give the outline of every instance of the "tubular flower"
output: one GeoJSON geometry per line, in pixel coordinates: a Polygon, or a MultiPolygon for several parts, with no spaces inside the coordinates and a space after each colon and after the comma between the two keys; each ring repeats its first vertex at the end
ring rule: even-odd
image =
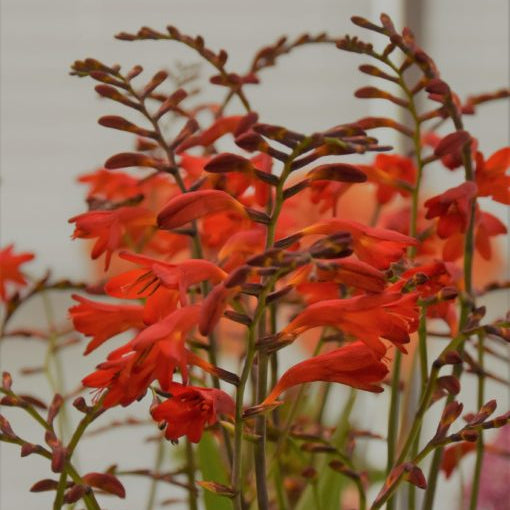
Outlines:
{"type": "Polygon", "coordinates": [[[160,228],[171,230],[185,225],[190,222],[206,215],[226,211],[233,212],[240,216],[247,216],[245,209],[241,203],[224,191],[211,189],[188,192],[177,196],[171,199],[161,211],[157,218],[158,224],[160,228]]]}
{"type": "Polygon", "coordinates": [[[430,219],[438,217],[437,233],[440,238],[445,239],[457,233],[465,233],[469,220],[470,202],[476,195],[477,187],[473,182],[467,181],[460,185],[450,189],[441,194],[427,200],[424,205],[428,210],[425,218],[430,219]]]}
{"type": "Polygon", "coordinates": [[[403,345],[410,341],[410,333],[416,331],[418,323],[417,293],[404,294],[387,292],[379,294],[358,296],[353,298],[321,301],[310,305],[285,327],[279,335],[282,340],[298,336],[305,331],[312,328],[322,326],[330,326],[335,327],[365,343],[377,353],[382,355],[387,351],[380,338],[388,340],[405,352],[403,345]]]}
{"type": "Polygon", "coordinates": [[[329,219],[314,224],[302,230],[299,235],[310,235],[315,234],[326,235],[330,235],[340,231],[345,231],[350,233],[352,237],[354,251],[359,259],[379,269],[385,269],[393,262],[398,261],[404,254],[407,247],[417,245],[417,241],[410,237],[395,231],[379,228],[369,227],[356,222],[336,219],[329,219]]]}
{"type": "Polygon", "coordinates": [[[410,192],[407,188],[414,185],[416,180],[417,170],[410,158],[405,157],[394,154],[389,155],[385,154],[380,154],[376,156],[373,164],[369,166],[361,165],[360,169],[366,173],[369,181],[375,183],[377,187],[376,194],[376,199],[379,204],[386,204],[396,195],[409,196],[410,192]]]}
{"type": "Polygon", "coordinates": [[[88,354],[110,338],[130,329],[142,329],[146,326],[143,321],[143,306],[118,305],[96,302],[74,294],[72,298],[80,303],[68,309],[75,329],[85,335],[93,337],[87,346],[84,355],[88,354]]]}
{"type": "Polygon", "coordinates": [[[76,224],[73,238],[82,238],[86,239],[97,238],[91,254],[92,259],[96,259],[104,253],[106,253],[105,262],[105,270],[108,269],[113,252],[122,247],[126,247],[126,237],[134,243],[143,234],[147,227],[154,225],[154,215],[148,209],[138,206],[133,207],[122,207],[112,210],[104,210],[92,211],[84,213],[69,219],[69,222],[76,224]]]}
{"type": "Polygon", "coordinates": [[[33,259],[34,259],[34,254],[26,252],[18,254],[14,254],[13,251],[14,246],[11,244],[0,251],[0,301],[6,301],[7,295],[6,286],[12,284],[21,287],[27,283],[22,272],[20,270],[21,265],[33,259]]]}
{"type": "Polygon", "coordinates": [[[262,251],[264,248],[266,235],[264,229],[260,228],[240,231],[233,234],[225,243],[218,254],[218,259],[227,272],[240,266],[250,257],[255,253],[262,251]]]}
{"type": "Polygon", "coordinates": [[[385,352],[377,354],[361,342],[354,342],[324,354],[319,355],[298,363],[285,372],[273,389],[262,403],[261,407],[273,404],[281,393],[291,387],[308,382],[321,381],[342,383],[355,388],[373,392],[380,392],[384,390],[378,385],[388,373],[388,369],[381,359],[385,352]]]}
{"type": "Polygon", "coordinates": [[[105,291],[109,296],[125,299],[145,299],[143,319],[146,324],[152,324],[160,320],[176,309],[179,302],[179,291],[175,289],[170,289],[160,284],[159,280],[149,271],[142,269],[135,269],[110,278],[105,286],[105,291]]]}
{"type": "Polygon", "coordinates": [[[385,274],[368,264],[351,257],[340,259],[332,259],[327,261],[316,263],[316,267],[306,266],[297,272],[295,276],[290,280],[291,284],[300,285],[308,280],[319,282],[331,282],[335,284],[341,284],[368,292],[373,293],[378,293],[383,291],[386,285],[386,279],[385,274]]]}
{"type": "Polygon", "coordinates": [[[154,380],[158,380],[163,391],[167,391],[172,381],[174,371],[179,368],[181,372],[183,381],[187,381],[189,363],[197,366],[217,376],[222,376],[225,372],[218,368],[211,365],[186,349],[185,340],[190,330],[197,324],[200,311],[200,305],[193,305],[176,310],[163,320],[146,328],[128,343],[110,353],[106,362],[99,364],[95,372],[84,378],[82,382],[86,387],[92,387],[108,391],[103,402],[104,407],[111,407],[119,404],[126,406],[144,395],[148,387],[154,380]]]}
{"type": "Polygon", "coordinates": [[[179,291],[180,301],[183,306],[187,304],[187,292],[190,287],[206,280],[214,284],[218,283],[227,277],[227,273],[208,260],[200,259],[189,259],[177,264],[173,264],[149,257],[128,252],[122,252],[118,255],[124,259],[140,265],[141,269],[136,271],[125,273],[114,278],[107,284],[107,291],[121,294],[126,291],[132,295],[133,291],[138,294],[156,289],[161,285],[169,289],[179,291]]]}
{"type": "Polygon", "coordinates": [[[235,404],[231,397],[222,390],[211,388],[203,388],[192,386],[186,386],[176,383],[172,383],[168,390],[171,395],[166,401],[151,407],[151,414],[154,420],[165,424],[165,437],[173,442],[186,435],[191,442],[196,443],[200,441],[204,428],[217,422],[218,414],[233,415],[235,410],[235,404]]]}
{"type": "Polygon", "coordinates": [[[510,147],[506,147],[494,153],[486,162],[479,151],[476,156],[476,167],[475,178],[478,189],[478,196],[490,196],[494,200],[501,203],[510,205],[510,175],[506,175],[506,171],[510,168],[510,147]]]}

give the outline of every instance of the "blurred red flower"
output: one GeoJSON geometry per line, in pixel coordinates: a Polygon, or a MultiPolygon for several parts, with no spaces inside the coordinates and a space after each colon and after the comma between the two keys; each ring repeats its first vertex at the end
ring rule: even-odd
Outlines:
{"type": "Polygon", "coordinates": [[[20,287],[24,286],[27,283],[23,274],[20,270],[21,265],[33,259],[34,259],[34,254],[26,252],[18,254],[13,253],[14,246],[11,244],[0,251],[0,300],[4,302],[7,298],[7,292],[6,287],[10,284],[20,287]]]}

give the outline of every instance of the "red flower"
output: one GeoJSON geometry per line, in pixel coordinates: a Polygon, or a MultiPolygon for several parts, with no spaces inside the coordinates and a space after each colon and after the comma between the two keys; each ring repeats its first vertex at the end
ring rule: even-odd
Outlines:
{"type": "Polygon", "coordinates": [[[128,252],[120,252],[120,257],[140,265],[141,269],[127,272],[110,279],[105,288],[109,294],[117,297],[132,298],[148,297],[161,286],[171,290],[178,290],[181,304],[183,306],[187,304],[187,292],[190,287],[206,280],[214,284],[218,283],[227,277],[227,273],[208,260],[200,259],[190,259],[174,264],[149,257],[128,252]]]}
{"type": "Polygon", "coordinates": [[[394,154],[389,155],[385,154],[380,154],[376,156],[373,164],[369,166],[364,165],[360,165],[360,169],[366,173],[370,182],[374,182],[377,186],[376,199],[379,204],[385,204],[391,200],[395,195],[409,196],[411,192],[401,185],[404,184],[414,186],[416,179],[417,171],[411,159],[394,154]]]}
{"type": "Polygon", "coordinates": [[[380,392],[384,390],[376,383],[381,382],[388,373],[388,369],[381,359],[385,352],[377,354],[361,342],[355,342],[336,349],[330,352],[310,358],[295,365],[285,372],[276,385],[260,406],[271,405],[282,392],[293,386],[309,382],[319,381],[336,382],[348,385],[355,388],[373,392],[380,392]]]}
{"type": "Polygon", "coordinates": [[[350,233],[353,239],[353,245],[354,251],[359,259],[379,269],[385,269],[393,262],[397,261],[403,256],[407,246],[416,245],[418,244],[416,240],[399,232],[378,228],[370,227],[356,222],[336,219],[328,219],[314,224],[302,230],[301,235],[319,234],[322,235],[331,235],[340,231],[345,231],[350,233]]]}
{"type": "Polygon", "coordinates": [[[479,151],[476,156],[476,170],[475,177],[478,188],[478,196],[489,196],[496,201],[505,204],[510,205],[510,175],[506,175],[506,171],[510,168],[510,147],[506,147],[494,153],[486,162],[479,151]]]}
{"type": "Polygon", "coordinates": [[[158,380],[161,388],[166,392],[169,388],[176,368],[180,369],[183,381],[187,381],[189,364],[196,365],[215,375],[220,375],[222,371],[186,349],[185,344],[186,337],[194,326],[198,323],[200,311],[200,305],[193,305],[176,310],[164,319],[146,328],[128,343],[112,352],[108,357],[107,361],[98,365],[97,370],[83,379],[84,386],[92,387],[108,391],[103,401],[104,407],[111,407],[119,404],[126,406],[143,396],[149,386],[153,381],[158,380]]]}
{"type": "Polygon", "coordinates": [[[96,302],[74,294],[72,298],[80,303],[68,309],[75,329],[85,335],[93,337],[87,346],[84,355],[88,354],[110,338],[130,329],[141,329],[145,327],[143,320],[143,306],[118,305],[96,302]]]}
{"type": "Polygon", "coordinates": [[[13,251],[14,246],[11,244],[0,251],[0,300],[5,302],[7,298],[6,287],[9,284],[13,284],[21,287],[27,283],[22,273],[19,268],[22,264],[34,259],[34,254],[26,252],[18,254],[14,254],[13,251]]]}
{"type": "Polygon", "coordinates": [[[383,291],[386,285],[386,278],[383,272],[364,262],[357,260],[352,257],[337,259],[333,259],[316,264],[315,279],[320,282],[333,282],[337,284],[341,284],[368,292],[373,293],[378,293],[383,291]]]}
{"type": "Polygon", "coordinates": [[[73,238],[97,238],[91,254],[92,259],[96,259],[105,252],[105,270],[108,269],[113,252],[122,247],[128,247],[126,244],[126,238],[135,243],[147,227],[154,225],[154,215],[147,209],[143,207],[137,206],[135,207],[122,207],[112,210],[104,210],[92,211],[84,213],[69,219],[69,223],[77,223],[73,234],[73,238]]]}
{"type": "Polygon", "coordinates": [[[151,407],[151,414],[154,420],[165,423],[165,437],[173,442],[185,435],[191,442],[196,443],[200,441],[204,428],[217,422],[219,414],[234,415],[235,405],[231,397],[222,390],[212,388],[203,388],[192,386],[185,386],[173,382],[168,389],[171,397],[160,404],[151,407]]]}
{"type": "Polygon", "coordinates": [[[89,191],[86,198],[101,198],[112,201],[117,200],[124,200],[135,196],[139,194],[140,190],[137,179],[123,172],[114,172],[101,168],[93,172],[79,176],[78,181],[89,185],[89,191]]]}
{"type": "Polygon", "coordinates": [[[234,212],[240,216],[246,216],[247,214],[242,204],[226,192],[219,190],[200,190],[181,194],[171,199],[161,211],[158,215],[157,221],[160,228],[171,230],[185,225],[193,220],[200,218],[206,215],[225,211],[234,212]]]}
{"type": "Polygon", "coordinates": [[[432,147],[436,156],[441,158],[441,161],[446,168],[450,170],[454,170],[462,165],[462,149],[464,144],[469,142],[473,159],[477,149],[478,143],[477,139],[472,137],[465,131],[457,131],[447,135],[442,138],[436,134],[430,132],[425,134],[422,139],[423,144],[432,147]]]}
{"type": "Polygon", "coordinates": [[[476,449],[476,444],[473,442],[462,441],[462,442],[456,444],[448,447],[444,451],[440,468],[444,472],[446,479],[450,478],[451,475],[463,457],[476,449]]]}
{"type": "MultiPolygon", "coordinates": [[[[475,213],[475,224],[474,228],[475,246],[476,250],[485,260],[490,260],[492,252],[490,241],[490,237],[506,233],[508,228],[496,217],[488,213],[480,211],[477,206],[475,213]]],[[[448,238],[443,247],[443,259],[446,261],[453,261],[463,256],[465,241],[465,235],[462,233],[456,233],[448,238]]]]}
{"type": "Polygon", "coordinates": [[[289,336],[295,337],[309,329],[324,326],[332,326],[363,341],[377,353],[382,354],[386,353],[386,348],[380,339],[383,338],[393,343],[401,350],[405,352],[403,345],[410,341],[409,334],[417,330],[418,324],[418,309],[416,305],[417,294],[411,293],[403,295],[389,292],[380,294],[358,296],[353,298],[345,299],[332,299],[312,304],[304,310],[281,331],[280,336],[285,341],[289,336]]]}
{"type": "Polygon", "coordinates": [[[262,251],[265,245],[266,234],[263,228],[254,228],[249,230],[243,230],[235,233],[229,237],[219,252],[218,257],[221,265],[228,271],[240,266],[250,257],[255,253],[262,251]]]}
{"type": "Polygon", "coordinates": [[[427,200],[424,205],[428,210],[426,217],[428,219],[439,217],[437,228],[437,233],[440,238],[445,239],[457,233],[465,232],[469,221],[470,207],[470,202],[476,195],[477,188],[473,182],[467,181],[460,185],[450,189],[439,195],[433,197],[427,200]]]}
{"type": "Polygon", "coordinates": [[[286,340],[289,336],[295,337],[307,330],[316,327],[330,326],[335,327],[361,340],[377,353],[382,355],[387,351],[380,338],[391,341],[401,350],[405,352],[403,345],[410,341],[410,333],[416,331],[418,324],[418,309],[416,305],[417,294],[411,293],[403,295],[389,292],[372,295],[364,295],[346,299],[338,299],[322,301],[310,305],[285,327],[280,334],[282,340],[286,340]]]}
{"type": "MultiPolygon", "coordinates": [[[[401,280],[391,286],[391,290],[401,291],[403,286],[410,280],[421,274],[427,277],[423,283],[419,281],[416,285],[416,291],[421,298],[427,298],[435,296],[445,287],[457,288],[457,282],[454,276],[456,268],[451,264],[446,264],[442,261],[436,261],[425,265],[421,265],[410,269],[401,274],[401,280]]],[[[455,300],[451,299],[433,304],[426,307],[427,316],[433,318],[441,318],[448,324],[452,332],[457,331],[457,317],[455,300]]]]}

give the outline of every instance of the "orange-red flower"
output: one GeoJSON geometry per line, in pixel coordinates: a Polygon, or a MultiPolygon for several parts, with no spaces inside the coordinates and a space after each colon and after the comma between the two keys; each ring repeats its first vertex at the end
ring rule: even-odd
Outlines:
{"type": "MultiPolygon", "coordinates": [[[[401,274],[401,280],[391,286],[391,290],[400,291],[409,280],[416,279],[415,287],[417,292],[421,298],[428,298],[438,296],[443,288],[448,287],[455,289],[458,285],[454,274],[459,271],[451,264],[446,263],[442,261],[434,261],[434,262],[418,266],[410,269],[401,274]],[[417,279],[417,275],[426,275],[425,281],[421,281],[417,279]]],[[[436,303],[427,305],[426,310],[427,316],[433,318],[441,318],[448,324],[453,334],[457,331],[457,316],[455,300],[441,300],[436,303]]]]}
{"type": "Polygon", "coordinates": [[[262,251],[265,245],[266,233],[264,229],[259,227],[237,232],[230,236],[222,247],[218,254],[218,258],[222,266],[229,271],[241,265],[250,257],[255,253],[262,251]]]}
{"type": "Polygon", "coordinates": [[[386,292],[379,294],[358,296],[353,298],[328,300],[315,303],[309,306],[294,318],[280,333],[282,338],[295,337],[307,330],[315,327],[332,326],[362,341],[379,354],[384,354],[386,349],[380,338],[389,340],[405,353],[404,345],[410,341],[410,333],[416,331],[418,323],[417,295],[414,293],[404,294],[386,292]]]}
{"type": "Polygon", "coordinates": [[[335,382],[345,384],[355,388],[373,392],[380,392],[384,390],[378,385],[388,373],[388,369],[381,359],[385,352],[376,353],[361,342],[355,342],[336,349],[327,353],[310,358],[295,365],[285,372],[276,385],[260,406],[272,405],[282,392],[293,386],[309,382],[320,381],[335,382]]]}
{"type": "Polygon", "coordinates": [[[88,354],[110,338],[130,329],[141,329],[145,327],[143,320],[143,306],[122,305],[102,303],[90,300],[78,295],[71,296],[80,303],[68,309],[75,329],[85,335],[93,337],[87,346],[84,354],[88,354]]]}
{"type": "Polygon", "coordinates": [[[77,223],[72,238],[98,238],[91,252],[92,259],[96,259],[106,252],[105,263],[105,270],[108,269],[113,252],[123,247],[128,247],[127,241],[136,242],[144,232],[146,228],[154,225],[154,214],[147,209],[140,206],[134,207],[122,207],[112,210],[100,210],[87,212],[69,219],[69,223],[77,223]]]}
{"type": "Polygon", "coordinates": [[[476,195],[477,187],[473,182],[468,181],[461,184],[427,200],[424,205],[428,210],[426,217],[428,219],[438,217],[437,233],[440,238],[445,239],[457,233],[462,233],[466,231],[469,220],[470,210],[470,202],[476,195]]]}
{"type": "Polygon", "coordinates": [[[171,397],[163,402],[152,407],[151,414],[154,420],[165,423],[165,438],[174,441],[183,436],[187,436],[190,441],[196,443],[200,441],[204,428],[217,422],[218,414],[233,415],[235,410],[235,404],[231,397],[222,390],[211,388],[204,388],[193,386],[186,386],[173,382],[168,389],[171,397]]]}
{"type": "Polygon", "coordinates": [[[244,128],[248,127],[249,123],[254,123],[256,119],[253,115],[241,116],[237,115],[235,116],[223,117],[217,120],[208,128],[199,134],[189,137],[177,147],[177,152],[179,153],[192,147],[199,146],[207,147],[212,144],[218,139],[227,133],[236,134],[244,128]]]}
{"type": "Polygon", "coordinates": [[[298,292],[301,286],[309,282],[331,283],[337,288],[338,283],[350,287],[372,293],[378,293],[383,291],[386,285],[386,279],[385,274],[366,263],[351,257],[339,259],[333,259],[315,264],[315,266],[308,265],[297,271],[289,283],[298,286],[298,292]]]}
{"type": "Polygon", "coordinates": [[[202,217],[206,215],[226,211],[233,212],[240,216],[247,216],[245,209],[241,203],[224,191],[208,189],[184,193],[171,199],[161,211],[158,215],[157,219],[159,227],[170,230],[181,227],[194,220],[202,217]]]}
{"type": "Polygon", "coordinates": [[[6,286],[12,284],[19,287],[26,285],[26,281],[23,274],[20,270],[20,266],[34,258],[34,254],[26,252],[18,254],[14,254],[13,251],[14,246],[11,244],[0,251],[0,300],[4,302],[7,298],[7,293],[6,286]]]}
{"type": "Polygon", "coordinates": [[[203,259],[190,259],[174,264],[146,256],[124,251],[119,254],[120,257],[141,266],[140,270],[129,271],[111,279],[106,286],[106,292],[117,297],[147,297],[161,286],[173,290],[178,290],[180,299],[181,305],[187,305],[187,292],[190,287],[206,280],[214,284],[218,283],[227,277],[227,273],[210,261],[203,259]]]}
{"type": "Polygon", "coordinates": [[[379,204],[386,204],[396,195],[409,196],[410,192],[405,186],[412,186],[415,184],[417,171],[411,159],[406,157],[395,154],[378,154],[375,159],[373,165],[360,165],[360,169],[367,174],[369,181],[377,184],[376,199],[379,204]]]}
{"type": "Polygon", "coordinates": [[[156,380],[164,391],[168,390],[173,378],[174,371],[179,367],[183,381],[187,382],[189,364],[196,365],[217,376],[222,371],[200,358],[185,347],[186,337],[199,320],[200,308],[198,304],[177,309],[164,319],[144,329],[128,343],[110,353],[106,361],[97,366],[97,370],[83,379],[84,386],[97,388],[107,392],[103,401],[104,407],[111,407],[119,404],[126,406],[143,396],[151,383],[156,380]]]}
{"type": "MultiPolygon", "coordinates": [[[[499,235],[507,233],[507,228],[499,219],[489,213],[481,211],[477,207],[475,213],[474,237],[476,250],[485,260],[490,260],[492,253],[490,238],[499,235]]],[[[448,238],[443,247],[443,259],[446,261],[454,261],[463,256],[465,241],[465,234],[460,232],[452,235],[448,238]]]]}
{"type": "Polygon", "coordinates": [[[506,147],[494,153],[486,162],[479,151],[476,156],[476,168],[475,177],[478,188],[478,196],[489,196],[496,201],[505,204],[510,205],[510,175],[506,175],[506,171],[510,168],[510,147],[506,147]]]}
{"type": "Polygon", "coordinates": [[[354,221],[341,220],[337,219],[327,219],[314,224],[302,230],[299,234],[304,235],[318,234],[323,235],[331,235],[337,232],[342,231],[348,232],[352,235],[354,252],[359,259],[379,269],[385,269],[393,262],[395,262],[402,258],[407,247],[419,244],[416,240],[398,232],[380,228],[376,228],[367,226],[354,221]]]}

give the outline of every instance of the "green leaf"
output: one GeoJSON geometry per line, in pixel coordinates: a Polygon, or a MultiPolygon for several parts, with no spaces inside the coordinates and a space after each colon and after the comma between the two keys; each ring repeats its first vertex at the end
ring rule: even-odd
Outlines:
{"type": "MultiPolygon", "coordinates": [[[[228,473],[217,442],[213,435],[209,432],[205,432],[200,441],[197,450],[199,466],[202,475],[202,479],[208,481],[213,481],[225,485],[229,484],[228,473]]],[[[204,491],[203,495],[206,510],[232,510],[233,506],[231,500],[223,496],[217,495],[208,491],[204,491]]]]}

